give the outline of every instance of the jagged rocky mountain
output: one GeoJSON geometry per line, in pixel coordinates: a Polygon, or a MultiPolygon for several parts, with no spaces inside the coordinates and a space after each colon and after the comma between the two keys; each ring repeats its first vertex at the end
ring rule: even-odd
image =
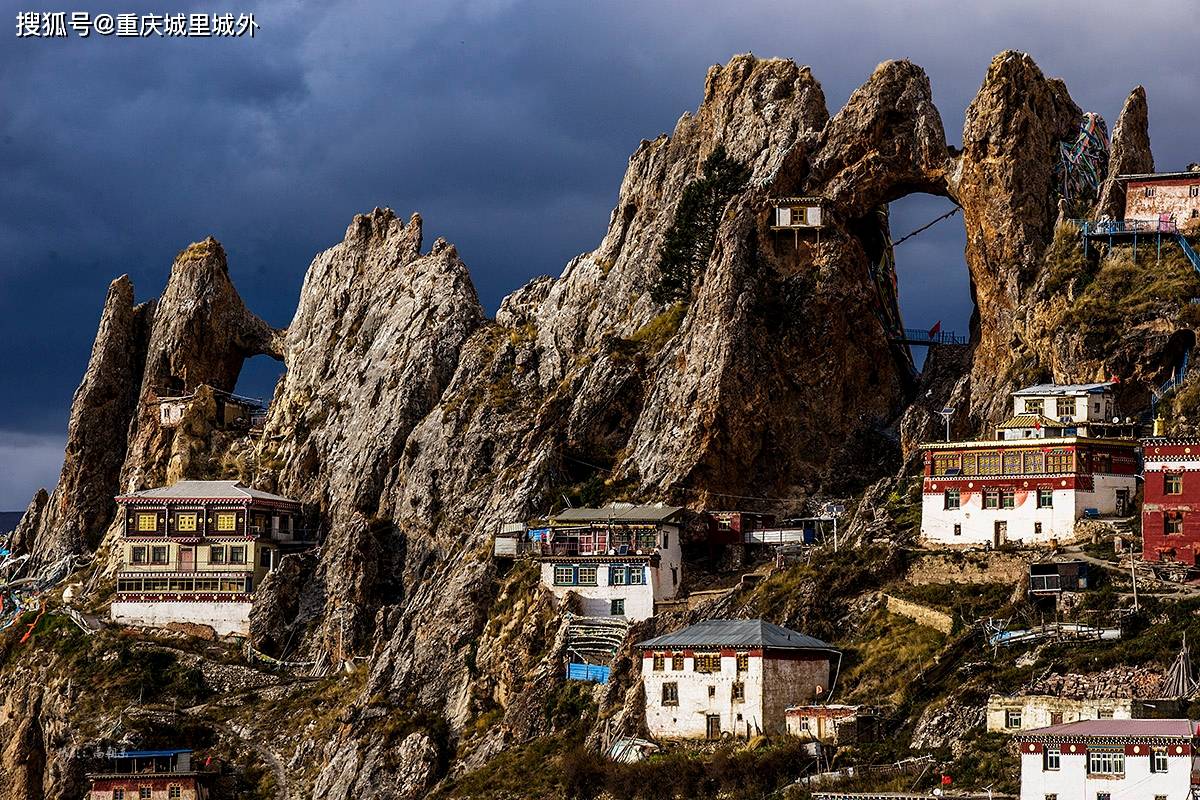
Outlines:
{"type": "MultiPolygon", "coordinates": [[[[497,583],[487,546],[498,523],[547,510],[561,494],[585,484],[605,494],[719,507],[740,496],[816,497],[827,490],[833,464],[879,478],[898,464],[875,462],[874,442],[897,430],[907,451],[938,422],[932,412],[954,397],[960,433],[978,429],[1002,415],[1007,391],[1029,371],[1029,354],[1055,379],[1101,378],[1110,365],[1038,323],[1055,299],[1035,292],[1060,213],[1054,192],[1059,143],[1076,135],[1082,113],[1060,80],[1046,78],[1028,55],[1007,51],[995,57],[967,114],[961,147],[950,146],[925,73],[907,60],[883,63],[832,117],[813,72],[790,61],[742,56],[710,69],[698,111],[681,116],[672,134],[641,142],[631,157],[604,239],[554,277],[539,277],[509,295],[489,320],[453,245],[440,238],[424,251],[422,221],[379,209],[354,217],[342,241],[313,259],[291,325],[275,331],[244,306],[231,281],[224,251],[211,237],[180,252],[161,298],[138,306],[127,277],[112,284],[86,375],[73,401],[63,475],[53,494],[35,497],[14,540],[43,564],[68,553],[104,550],[115,494],[184,478],[237,477],[304,501],[324,543],[313,556],[293,558],[260,589],[252,621],[253,639],[268,653],[299,641],[297,652],[339,660],[368,657],[367,682],[330,739],[290,745],[322,766],[302,792],[331,797],[417,797],[446,770],[480,763],[507,744],[547,732],[533,675],[551,676],[550,661],[522,651],[521,642],[553,640],[558,627],[542,598],[500,638],[488,625],[497,583]],[[961,205],[976,315],[968,354],[933,358],[919,386],[905,352],[888,336],[883,286],[890,280],[886,204],[916,191],[946,196],[961,205]],[[718,145],[750,168],[750,181],[725,208],[710,261],[690,304],[659,307],[650,298],[659,246],[683,189],[718,145]],[[171,388],[233,390],[243,361],[260,353],[285,363],[261,439],[248,441],[215,429],[201,405],[177,428],[160,428],[152,401],[171,388]],[[443,718],[454,741],[483,706],[501,709],[503,721],[446,765],[431,734],[414,731],[385,759],[367,706],[379,699],[443,718]],[[771,197],[823,197],[827,224],[818,241],[770,231],[771,197]]],[[[70,713],[61,682],[28,668],[1,689],[0,737],[24,743],[0,763],[0,773],[31,787],[29,796],[64,797],[74,785],[63,738],[70,713]]],[[[1145,94],[1137,88],[1116,124],[1111,175],[1151,165],[1145,94]]],[[[1154,364],[1166,339],[1151,336],[1139,358],[1154,364]]],[[[1112,209],[1119,188],[1108,182],[1098,208],[1112,209]]]]}

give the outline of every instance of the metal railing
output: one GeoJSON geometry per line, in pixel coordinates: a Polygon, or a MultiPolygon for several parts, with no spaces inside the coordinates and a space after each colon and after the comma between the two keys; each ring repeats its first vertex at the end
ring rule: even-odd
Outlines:
{"type": "Polygon", "coordinates": [[[938,331],[931,334],[930,330],[924,329],[904,328],[904,340],[910,343],[929,344],[967,345],[969,339],[965,336],[959,336],[951,331],[938,331]]]}
{"type": "Polygon", "coordinates": [[[1079,228],[1084,236],[1098,236],[1121,235],[1149,233],[1150,234],[1167,234],[1174,235],[1178,233],[1177,224],[1172,220],[1143,220],[1139,219],[1123,220],[1105,220],[1097,221],[1077,219],[1070,221],[1079,228]]]}

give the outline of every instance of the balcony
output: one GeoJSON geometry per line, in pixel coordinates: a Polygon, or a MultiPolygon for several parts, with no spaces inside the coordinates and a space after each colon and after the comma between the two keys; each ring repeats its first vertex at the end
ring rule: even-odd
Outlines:
{"type": "Polygon", "coordinates": [[[1130,220],[1104,220],[1100,221],[1082,220],[1072,220],[1079,229],[1084,237],[1128,236],[1146,234],[1165,234],[1174,235],[1178,233],[1177,224],[1172,220],[1148,220],[1132,219],[1130,220]]]}
{"type": "Polygon", "coordinates": [[[655,533],[636,536],[609,536],[553,539],[552,541],[531,542],[531,549],[534,555],[545,557],[568,557],[612,555],[617,556],[651,555],[658,552],[658,538],[655,533]]]}

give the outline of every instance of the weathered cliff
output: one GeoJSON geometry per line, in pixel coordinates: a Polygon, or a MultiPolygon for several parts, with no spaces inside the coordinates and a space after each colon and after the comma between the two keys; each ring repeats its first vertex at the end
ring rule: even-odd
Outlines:
{"type": "MultiPolygon", "coordinates": [[[[702,103],[668,134],[642,142],[631,157],[603,240],[554,277],[538,277],[503,300],[494,322],[486,319],[456,248],[440,239],[423,253],[421,217],[404,222],[388,209],[354,217],[342,242],[317,256],[308,269],[296,314],[286,332],[273,330],[248,310],[234,289],[222,247],[210,238],[180,253],[161,299],[136,308],[127,279],[111,289],[91,363],[74,404],[63,480],[50,498],[36,498],[17,536],[18,546],[47,556],[93,548],[112,514],[111,495],[181,478],[237,477],[302,500],[323,544],[311,555],[291,558],[258,589],[252,639],[265,651],[360,664],[365,680],[335,711],[302,711],[313,736],[254,728],[255,734],[306,767],[300,790],[332,797],[418,797],[440,778],[550,730],[545,708],[558,683],[561,631],[548,598],[534,593],[529,575],[498,575],[487,548],[498,523],[548,511],[566,497],[592,502],[626,497],[703,506],[798,508],[805,498],[859,493],[864,483],[896,468],[877,443],[896,433],[908,452],[941,425],[932,412],[948,403],[962,409],[954,433],[968,434],[1004,414],[1008,390],[1034,374],[1084,381],[1107,367],[1093,352],[1105,334],[1056,326],[1075,289],[1062,289],[1094,266],[1061,257],[1053,248],[1059,142],[1074,138],[1082,115],[1061,81],[1046,78],[1027,55],[1009,52],[996,56],[966,117],[961,153],[949,147],[925,72],[905,60],[881,64],[833,117],[809,68],[742,55],[709,70],[702,103]],[[965,257],[977,306],[970,350],[935,354],[919,384],[894,333],[899,325],[886,204],[915,191],[948,196],[961,205],[968,236],[965,257]],[[690,294],[678,304],[657,305],[648,291],[659,274],[658,251],[685,190],[718,147],[748,168],[749,179],[727,204],[714,232],[713,251],[690,294]],[[260,439],[217,432],[202,409],[176,429],[158,425],[156,398],[205,385],[231,392],[245,358],[265,352],[286,364],[260,439]],[[771,230],[772,199],[796,194],[821,198],[824,225],[819,234],[771,230]]],[[[1118,125],[1112,170],[1131,170],[1148,158],[1143,97],[1135,90],[1118,125]]],[[[0,763],[0,774],[37,779],[36,752],[0,763]]],[[[858,538],[890,524],[871,510],[864,502],[858,538]]],[[[29,681],[7,695],[39,720],[29,681]]],[[[1139,364],[1158,343],[1133,344],[1123,357],[1139,364]]],[[[1150,307],[1145,325],[1175,329],[1150,307]]]]}
{"type": "Polygon", "coordinates": [[[142,374],[148,327],[153,314],[153,304],[135,305],[133,284],[125,275],[110,285],[86,372],[72,400],[64,462],[58,485],[41,508],[37,502],[28,510],[14,539],[15,551],[32,553],[41,562],[52,561],[65,555],[85,552],[95,547],[112,513],[112,501],[127,451],[126,431],[137,403],[137,390],[142,374]]]}
{"type": "Polygon", "coordinates": [[[1123,175],[1150,173],[1154,171],[1154,162],[1150,143],[1148,109],[1146,94],[1143,86],[1136,86],[1126,99],[1113,130],[1108,174],[1103,182],[1093,216],[1099,218],[1122,219],[1124,210],[1126,188],[1116,177],[1123,175]]]}

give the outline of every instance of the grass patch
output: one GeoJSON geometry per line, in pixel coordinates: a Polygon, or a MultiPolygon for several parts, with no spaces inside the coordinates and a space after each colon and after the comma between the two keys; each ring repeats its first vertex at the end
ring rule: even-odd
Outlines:
{"type": "Polygon", "coordinates": [[[653,353],[658,352],[678,331],[686,314],[687,308],[685,302],[679,301],[672,304],[659,314],[636,330],[630,337],[629,341],[638,344],[643,350],[653,353]]]}
{"type": "Polygon", "coordinates": [[[1013,583],[952,584],[929,584],[917,585],[899,583],[888,588],[888,594],[951,614],[956,620],[956,625],[970,624],[981,617],[998,615],[1007,606],[1014,591],[1013,583]]]}
{"type": "Polygon", "coordinates": [[[839,695],[847,702],[857,702],[875,705],[899,705],[904,701],[914,676],[935,661],[937,655],[945,646],[947,639],[942,633],[880,608],[870,614],[851,641],[842,645],[844,656],[839,695]]]}
{"type": "Polygon", "coordinates": [[[759,617],[828,641],[834,641],[845,633],[840,621],[846,612],[848,604],[863,593],[879,589],[888,582],[902,575],[906,564],[906,553],[886,545],[872,545],[863,548],[853,549],[848,548],[836,553],[824,548],[817,550],[811,562],[792,566],[775,572],[760,582],[744,598],[744,616],[759,617]]]}
{"type": "Polygon", "coordinates": [[[1088,344],[1100,346],[1112,341],[1136,325],[1156,319],[1177,317],[1186,310],[1190,298],[1200,296],[1200,278],[1177,246],[1172,244],[1163,248],[1161,262],[1156,263],[1154,246],[1147,245],[1139,251],[1139,257],[1135,260],[1129,247],[1115,249],[1101,261],[1097,274],[1065,312],[1060,324],[1077,328],[1088,344]]]}

